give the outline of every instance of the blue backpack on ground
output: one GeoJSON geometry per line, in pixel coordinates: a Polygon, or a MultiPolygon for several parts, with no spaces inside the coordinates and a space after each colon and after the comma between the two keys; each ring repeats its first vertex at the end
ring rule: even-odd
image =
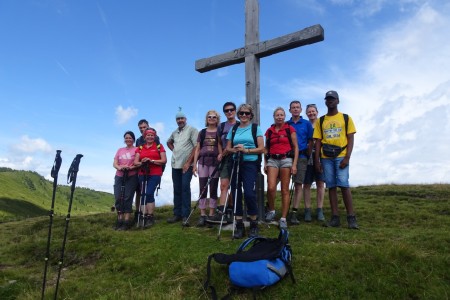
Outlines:
{"type": "Polygon", "coordinates": [[[289,232],[285,229],[281,229],[278,238],[253,237],[245,240],[239,247],[235,254],[214,253],[208,257],[207,270],[207,278],[204,284],[204,290],[211,288],[212,299],[217,299],[215,288],[209,284],[211,275],[211,260],[214,259],[218,264],[228,264],[229,277],[234,289],[241,288],[249,288],[255,291],[273,285],[289,274],[294,284],[295,280],[291,267],[292,251],[288,242],[289,232]]]}

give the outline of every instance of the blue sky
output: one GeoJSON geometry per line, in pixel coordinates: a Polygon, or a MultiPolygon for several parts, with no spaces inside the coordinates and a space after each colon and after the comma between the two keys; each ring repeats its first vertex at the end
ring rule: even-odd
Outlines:
{"type": "MultiPolygon", "coordinates": [[[[244,45],[244,0],[147,1],[35,0],[1,0],[0,5],[0,166],[35,171],[50,179],[50,172],[57,148],[62,150],[63,162],[59,176],[65,178],[70,164],[77,153],[83,154],[77,181],[78,185],[112,193],[114,172],[112,161],[116,150],[123,145],[123,132],[132,129],[138,136],[137,121],[146,117],[165,143],[172,130],[176,129],[175,115],[179,106],[183,107],[190,125],[203,128],[205,112],[210,109],[221,111],[223,102],[230,100],[239,104],[245,102],[244,64],[203,73],[196,72],[194,66],[196,60],[230,51],[244,45]]],[[[325,31],[325,41],[261,59],[261,126],[264,132],[271,123],[273,109],[278,106],[288,107],[290,100],[299,99],[303,105],[317,103],[321,114],[326,113],[323,98],[327,90],[336,89],[341,97],[339,109],[353,116],[357,130],[351,165],[350,181],[353,186],[388,183],[450,183],[450,169],[448,153],[450,121],[450,42],[448,35],[450,8],[448,1],[402,0],[397,1],[369,0],[307,0],[260,0],[260,40],[268,40],[320,23],[325,31]]],[[[171,203],[172,188],[170,171],[167,167],[158,200],[159,204],[171,203]]],[[[193,200],[198,197],[198,179],[192,180],[193,200]]]]}

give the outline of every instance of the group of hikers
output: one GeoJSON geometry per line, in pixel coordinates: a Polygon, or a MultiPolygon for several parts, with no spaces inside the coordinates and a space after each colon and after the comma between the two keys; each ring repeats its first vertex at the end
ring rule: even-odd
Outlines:
{"type": "MultiPolygon", "coordinates": [[[[253,123],[254,112],[250,104],[242,104],[238,107],[232,102],[226,102],[223,106],[223,112],[226,118],[225,122],[220,122],[220,113],[211,109],[205,115],[205,128],[199,131],[188,124],[186,116],[180,108],[175,117],[178,127],[168,138],[166,145],[172,152],[171,160],[173,189],[173,216],[166,221],[170,223],[182,222],[182,226],[188,226],[191,213],[191,180],[193,175],[199,178],[199,197],[197,205],[201,213],[196,226],[200,227],[225,222],[235,223],[233,239],[245,237],[244,215],[249,219],[249,237],[258,236],[258,221],[273,222],[277,215],[275,208],[276,187],[281,184],[281,212],[278,222],[280,228],[287,228],[288,224],[295,225],[300,223],[299,207],[303,197],[305,206],[303,218],[305,222],[312,222],[311,195],[311,184],[316,181],[317,199],[316,218],[328,227],[340,227],[340,219],[338,205],[337,188],[340,187],[347,214],[348,229],[359,229],[353,209],[352,198],[349,183],[349,162],[352,152],[356,130],[351,117],[338,111],[339,97],[337,91],[329,91],[324,95],[328,113],[318,119],[318,108],[314,103],[306,106],[307,121],[301,116],[302,108],[300,101],[294,100],[289,105],[290,120],[286,121],[286,111],[278,106],[273,113],[274,123],[263,133],[259,125],[253,123]],[[264,220],[258,220],[258,203],[256,194],[256,182],[262,166],[267,178],[267,205],[264,220]],[[323,208],[325,184],[328,189],[332,216],[326,223],[323,208]],[[220,194],[217,192],[220,179],[220,194]],[[292,209],[289,213],[292,198],[292,209]],[[295,188],[291,192],[290,185],[295,188]]],[[[133,223],[140,227],[147,228],[154,225],[155,198],[167,160],[166,149],[160,141],[155,129],[151,128],[146,119],[137,122],[141,135],[137,140],[132,130],[124,133],[124,147],[117,150],[113,165],[116,170],[114,185],[115,205],[118,215],[115,230],[128,230],[133,223]],[[136,194],[134,220],[131,220],[133,196],[136,194]]]]}

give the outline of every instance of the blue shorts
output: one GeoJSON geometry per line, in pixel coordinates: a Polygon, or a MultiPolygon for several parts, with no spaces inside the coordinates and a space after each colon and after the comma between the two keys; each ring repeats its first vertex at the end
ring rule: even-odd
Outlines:
{"type": "Polygon", "coordinates": [[[304,184],[311,184],[314,182],[321,181],[325,182],[324,178],[323,173],[317,173],[315,170],[315,166],[313,165],[308,165],[307,168],[304,181],[304,184]]]}
{"type": "Polygon", "coordinates": [[[326,187],[328,188],[341,187],[349,187],[349,165],[343,169],[339,168],[340,162],[345,158],[341,157],[335,158],[322,158],[321,160],[326,187]]]}

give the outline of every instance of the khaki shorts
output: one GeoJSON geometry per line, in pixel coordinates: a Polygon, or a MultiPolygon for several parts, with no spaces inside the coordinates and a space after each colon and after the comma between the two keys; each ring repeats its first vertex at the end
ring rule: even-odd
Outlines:
{"type": "Polygon", "coordinates": [[[293,159],[291,158],[277,159],[269,158],[269,161],[268,159],[266,167],[282,168],[291,168],[292,166],[293,159]]]}
{"type": "Polygon", "coordinates": [[[295,176],[294,177],[294,182],[297,183],[303,184],[305,179],[306,169],[307,171],[308,159],[306,158],[298,158],[297,167],[297,172],[295,176]]]}
{"type": "Polygon", "coordinates": [[[231,154],[223,158],[222,166],[222,170],[220,172],[219,177],[223,179],[224,178],[229,178],[230,176],[229,170],[228,166],[231,161],[232,163],[231,156],[232,158],[231,154]]]}

